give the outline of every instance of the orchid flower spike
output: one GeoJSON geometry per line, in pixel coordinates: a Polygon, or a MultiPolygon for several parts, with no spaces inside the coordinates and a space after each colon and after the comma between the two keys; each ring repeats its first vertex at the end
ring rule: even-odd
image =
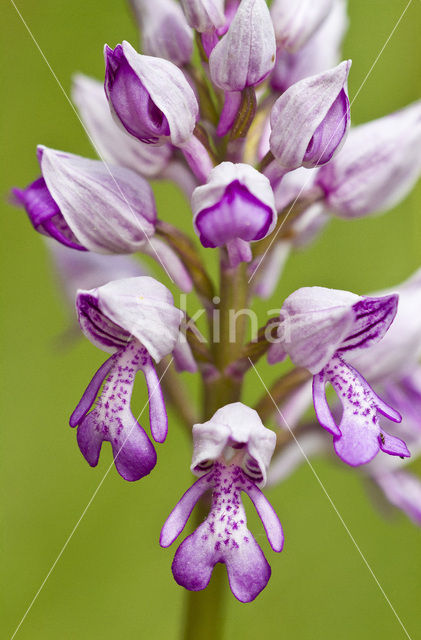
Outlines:
{"type": "Polygon", "coordinates": [[[301,80],[290,87],[275,103],[272,109],[270,119],[271,124],[270,149],[282,171],[290,171],[301,166],[309,168],[328,163],[339,150],[344,142],[350,123],[350,113],[347,89],[347,82],[351,61],[344,61],[336,67],[320,74],[301,80]]]}
{"type": "Polygon", "coordinates": [[[214,248],[226,245],[232,267],[242,261],[250,261],[252,256],[249,243],[263,238],[273,231],[277,217],[273,193],[268,179],[249,165],[240,163],[223,162],[212,170],[207,184],[196,188],[192,197],[192,208],[194,216],[194,226],[203,246],[214,248]]]}
{"type": "Polygon", "coordinates": [[[273,0],[271,8],[271,14],[275,30],[276,38],[278,45],[282,48],[291,52],[295,52],[302,47],[319,27],[327,17],[332,8],[334,0],[293,0],[273,0]]]}
{"type": "Polygon", "coordinates": [[[23,190],[14,189],[13,193],[18,202],[24,206],[35,229],[44,234],[73,249],[94,251],[100,253],[132,253],[142,249],[154,233],[156,217],[155,203],[151,187],[141,176],[128,169],[116,166],[108,167],[102,162],[39,146],[38,155],[42,176],[23,190]]]}
{"type": "Polygon", "coordinates": [[[283,549],[283,531],[277,515],[259,488],[265,485],[267,471],[275,446],[275,434],[264,427],[257,412],[238,402],[219,409],[209,421],[193,426],[194,449],[191,470],[199,478],[182,497],[166,521],[161,532],[160,543],[162,547],[169,547],[183,530],[196,503],[206,491],[212,490],[212,506],[206,519],[195,531],[182,542],[175,555],[172,566],[173,575],[177,583],[191,591],[200,591],[208,586],[215,563],[221,562],[226,565],[230,587],[236,598],[242,602],[249,602],[255,599],[270,579],[271,569],[262,551],[247,527],[246,515],[240,497],[242,491],[247,493],[254,505],[263,523],[270,545],[274,551],[279,552],[283,549]]]}
{"type": "Polygon", "coordinates": [[[170,144],[165,144],[158,147],[149,145],[141,142],[129,134],[116,123],[110,112],[109,105],[105,95],[103,83],[82,74],[77,74],[73,77],[72,90],[72,98],[77,107],[84,126],[99,156],[107,162],[131,169],[147,178],[158,178],[168,165],[172,154],[170,144]]]}
{"type": "Polygon", "coordinates": [[[215,46],[209,58],[209,64],[211,77],[214,84],[225,91],[241,91],[246,87],[256,86],[264,80],[274,67],[276,54],[276,45],[273,27],[268,8],[265,0],[242,0],[227,32],[215,46]]]}
{"type": "Polygon", "coordinates": [[[316,183],[325,192],[325,204],[330,211],[343,218],[354,218],[377,212],[382,212],[396,206],[408,193],[421,175],[421,100],[390,115],[351,129],[349,136],[342,152],[328,165],[319,170],[316,183]]]}
{"type": "MultiPolygon", "coordinates": [[[[326,19],[306,43],[295,54],[282,48],[278,50],[276,63],[271,76],[271,85],[273,89],[282,93],[295,83],[303,79],[323,72],[339,64],[341,57],[341,46],[348,24],[346,0],[334,0],[333,5],[326,19]]],[[[314,7],[319,3],[313,3],[314,7]]]]}
{"type": "Polygon", "coordinates": [[[77,427],[77,438],[80,450],[91,466],[97,465],[103,440],[110,442],[117,471],[126,480],[135,481],[150,473],[156,463],[156,452],[146,433],[131,413],[130,403],[136,371],[142,370],[148,388],[150,429],[155,442],[165,442],[168,424],[164,401],[158,378],[152,360],[158,362],[172,351],[177,343],[182,312],[174,307],[172,295],[166,287],[151,277],[145,276],[118,280],[88,291],[79,290],[76,301],[79,323],[84,334],[93,344],[103,350],[113,354],[97,371],[88,386],[70,419],[70,426],[77,427]],[[105,384],[94,408],[90,411],[105,380],[105,384]]]}
{"type": "Polygon", "coordinates": [[[140,27],[142,36],[142,50],[147,55],[159,57],[169,60],[179,67],[188,63],[192,55],[193,49],[193,34],[187,23],[186,18],[179,4],[174,0],[138,0],[130,0],[140,27]]]}
{"type": "Polygon", "coordinates": [[[104,52],[106,65],[105,90],[112,113],[120,124],[132,135],[143,142],[150,144],[161,144],[169,142],[176,146],[180,146],[191,138],[199,113],[198,104],[194,93],[183,73],[177,66],[167,60],[139,54],[128,42],[124,41],[113,50],[106,45],[104,52]]]}
{"type": "Polygon", "coordinates": [[[381,340],[390,326],[396,314],[398,299],[397,294],[380,297],[361,297],[349,292],[318,287],[298,289],[286,299],[281,310],[278,341],[270,347],[268,357],[271,364],[283,360],[288,354],[295,365],[307,368],[313,375],[313,401],[319,424],[333,435],[335,451],[342,460],[352,466],[357,466],[368,462],[373,459],[380,449],[387,454],[408,458],[410,454],[403,441],[387,433],[379,425],[378,412],[394,422],[400,422],[402,417],[376,394],[362,375],[348,363],[349,358],[381,340]],[[328,382],[332,385],[343,406],[343,414],[338,426],[335,421],[326,402],[325,387],[328,382]]]}

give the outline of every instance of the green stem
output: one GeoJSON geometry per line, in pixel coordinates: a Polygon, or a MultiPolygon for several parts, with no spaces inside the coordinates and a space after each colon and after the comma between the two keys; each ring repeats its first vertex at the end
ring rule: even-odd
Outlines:
{"type": "Polygon", "coordinates": [[[241,395],[243,375],[230,375],[227,371],[227,367],[241,356],[243,348],[246,328],[247,315],[241,312],[247,308],[248,301],[247,264],[241,263],[237,268],[231,268],[227,263],[227,257],[225,251],[221,251],[220,274],[220,300],[212,326],[211,343],[215,366],[215,371],[204,383],[204,420],[209,419],[217,409],[229,403],[238,401],[241,395]]]}
{"type": "Polygon", "coordinates": [[[247,269],[246,263],[241,263],[235,268],[231,268],[227,263],[226,252],[221,254],[220,271],[219,336],[216,332],[216,327],[214,327],[213,346],[214,344],[215,363],[220,372],[224,373],[226,367],[238,358],[242,351],[245,335],[247,315],[241,312],[247,309],[248,300],[247,269]]]}

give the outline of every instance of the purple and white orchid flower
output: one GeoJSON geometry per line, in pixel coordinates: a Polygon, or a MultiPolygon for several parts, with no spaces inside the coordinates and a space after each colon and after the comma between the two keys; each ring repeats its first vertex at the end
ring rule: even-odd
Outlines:
{"type": "Polygon", "coordinates": [[[14,189],[13,193],[17,201],[24,206],[35,229],[72,249],[107,254],[126,254],[141,251],[158,261],[167,273],[183,291],[190,291],[192,287],[191,277],[175,252],[162,240],[154,236],[156,220],[156,208],[152,189],[145,179],[131,170],[118,166],[110,166],[99,160],[93,160],[39,146],[38,153],[42,176],[23,190],[14,189]]]}
{"type": "Polygon", "coordinates": [[[215,564],[220,562],[226,565],[230,587],[236,598],[242,602],[249,602],[255,599],[270,579],[271,569],[262,551],[247,527],[246,515],[241,500],[241,492],[247,493],[260,516],[272,549],[279,553],[283,547],[283,531],[277,515],[259,488],[264,486],[268,467],[274,450],[276,439],[275,434],[264,427],[257,413],[240,402],[220,408],[207,423],[193,425],[194,448],[191,471],[200,478],[182,497],[166,521],[161,532],[160,543],[164,548],[170,546],[182,531],[196,503],[206,491],[212,491],[212,503],[208,517],[195,531],[182,542],[175,555],[172,566],[173,575],[178,584],[192,591],[198,591],[207,587],[215,564]]]}
{"type": "Polygon", "coordinates": [[[386,403],[376,394],[362,375],[347,362],[351,357],[381,340],[387,331],[396,314],[398,299],[397,295],[378,297],[361,297],[349,292],[317,287],[299,289],[286,299],[281,309],[279,332],[279,342],[272,345],[269,351],[269,361],[273,363],[283,360],[288,354],[295,365],[307,368],[313,375],[313,400],[317,417],[321,425],[333,435],[335,451],[343,461],[354,467],[369,462],[380,450],[391,455],[409,458],[410,454],[403,441],[387,433],[380,427],[378,413],[382,414],[394,422],[401,422],[401,415],[386,403]],[[327,404],[325,387],[328,382],[332,385],[343,406],[343,414],[338,426],[335,421],[327,404]]]}
{"type": "Polygon", "coordinates": [[[73,249],[94,251],[100,253],[132,253],[142,249],[148,242],[148,238],[154,234],[156,218],[156,208],[152,189],[144,179],[129,169],[116,166],[108,167],[102,162],[39,146],[37,152],[42,176],[23,190],[14,189],[13,192],[17,200],[24,206],[35,229],[44,234],[73,249]]]}
{"type": "MultiPolygon", "coordinates": [[[[396,425],[396,431],[411,447],[411,458],[378,456],[363,467],[364,477],[372,481],[380,488],[387,500],[407,514],[416,524],[421,525],[421,479],[405,468],[411,460],[419,456],[421,452],[421,367],[419,362],[421,354],[421,273],[419,269],[406,281],[390,290],[374,293],[373,296],[390,295],[391,291],[399,294],[399,303],[395,319],[383,338],[369,348],[355,353],[349,352],[346,359],[360,371],[378,393],[402,415],[402,422],[396,425]]],[[[281,481],[291,474],[304,460],[303,451],[308,457],[329,452],[329,446],[322,432],[311,429],[299,437],[300,448],[293,442],[284,449],[271,464],[267,483],[272,485],[281,481]]],[[[311,390],[306,382],[281,408],[279,426],[285,429],[285,422],[293,431],[311,403],[311,390]]]]}
{"type": "Polygon", "coordinates": [[[153,361],[158,362],[173,350],[178,340],[182,312],[174,306],[172,295],[166,287],[151,277],[144,276],[114,281],[90,291],[80,290],[77,295],[76,306],[80,326],[86,337],[99,348],[113,354],[95,374],[70,418],[70,426],[78,427],[77,437],[80,450],[91,466],[97,465],[103,441],[109,441],[112,447],[116,468],[120,475],[128,481],[135,481],[148,474],[156,464],[156,452],[146,433],[131,413],[130,402],[136,373],[141,369],[145,377],[149,398],[149,414],[151,433],[156,442],[164,443],[167,433],[168,421],[163,397],[153,361]],[[105,379],[105,383],[94,409],[90,410],[105,379]]]}
{"type": "MultiPolygon", "coordinates": [[[[402,422],[399,426],[399,433],[411,447],[411,459],[421,454],[421,321],[421,270],[417,270],[408,280],[393,289],[399,296],[399,304],[396,317],[385,337],[368,351],[363,351],[350,358],[352,365],[358,367],[387,401],[397,408],[403,418],[402,422]]],[[[389,502],[406,513],[411,520],[421,526],[421,479],[405,468],[407,461],[397,459],[387,460],[375,458],[367,467],[366,472],[382,491],[389,502]]],[[[383,295],[391,292],[383,290],[383,295]]]]}
{"type": "Polygon", "coordinates": [[[341,63],[335,68],[295,83],[280,96],[273,106],[270,118],[271,124],[270,149],[280,170],[285,173],[301,166],[308,168],[327,164],[340,149],[345,140],[350,123],[350,112],[347,88],[347,80],[351,64],[350,60],[341,63]]]}
{"type": "Polygon", "coordinates": [[[209,58],[209,65],[211,77],[214,84],[225,91],[225,99],[217,130],[217,136],[225,136],[232,127],[241,104],[241,92],[248,87],[258,86],[270,73],[274,67],[276,56],[276,45],[273,27],[269,11],[265,0],[242,0],[235,14],[227,32],[214,47],[209,58]]]}
{"type": "Polygon", "coordinates": [[[150,144],[160,144],[171,141],[176,147],[187,142],[192,135],[198,116],[198,104],[193,91],[181,70],[168,60],[139,54],[128,42],[124,41],[113,49],[106,45],[104,52],[106,65],[105,90],[113,115],[129,133],[143,142],[150,144]]]}
{"type": "Polygon", "coordinates": [[[268,8],[265,0],[242,0],[227,32],[215,46],[210,56],[209,61],[210,72],[213,83],[220,88],[228,92],[241,91],[246,87],[255,86],[261,83],[273,69],[275,62],[276,47],[274,31],[268,8]]]}
{"type": "Polygon", "coordinates": [[[240,163],[223,162],[212,170],[207,184],[196,188],[193,194],[191,203],[194,216],[194,226],[203,246],[214,248],[226,245],[232,267],[242,261],[250,261],[252,256],[249,243],[263,238],[273,231],[277,218],[273,193],[268,179],[249,165],[240,163]]]}
{"type": "Polygon", "coordinates": [[[205,181],[213,165],[207,150],[193,133],[199,116],[198,102],[192,88],[181,70],[169,60],[139,54],[128,42],[124,41],[113,50],[106,45],[104,52],[106,65],[105,82],[105,92],[108,99],[111,111],[117,122],[130,134],[144,143],[156,145],[170,143],[182,150],[188,163],[199,180],[205,181]]]}

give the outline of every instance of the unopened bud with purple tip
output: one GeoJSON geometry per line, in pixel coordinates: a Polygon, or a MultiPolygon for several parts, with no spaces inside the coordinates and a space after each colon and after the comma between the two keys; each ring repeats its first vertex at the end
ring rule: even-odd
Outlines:
{"type": "Polygon", "coordinates": [[[105,45],[106,72],[105,79],[105,91],[113,114],[116,118],[129,133],[143,142],[151,144],[162,144],[169,141],[176,146],[180,146],[191,138],[198,118],[198,104],[193,91],[181,70],[168,60],[138,54],[128,42],[124,41],[113,49],[105,45]]]}
{"type": "Polygon", "coordinates": [[[180,66],[189,62],[193,49],[193,34],[187,23],[186,18],[179,4],[174,0],[138,0],[130,0],[141,30],[142,36],[142,49],[145,54],[167,59],[180,66]]]}
{"type": "Polygon", "coordinates": [[[194,215],[194,226],[203,246],[213,248],[226,245],[232,267],[242,261],[250,261],[252,257],[249,242],[258,241],[273,231],[277,219],[273,192],[268,179],[249,165],[223,162],[212,170],[207,184],[196,188],[192,197],[192,207],[194,215]]]}
{"type": "Polygon", "coordinates": [[[351,218],[359,217],[372,213],[384,211],[393,207],[407,195],[421,175],[421,100],[395,113],[352,129],[342,152],[328,165],[319,170],[315,183],[325,191],[325,205],[334,213],[342,217],[351,218]]]}
{"type": "Polygon", "coordinates": [[[302,80],[291,86],[276,102],[271,113],[270,149],[278,164],[285,171],[290,171],[301,166],[309,168],[326,164],[342,146],[350,124],[350,111],[347,90],[347,80],[351,61],[345,61],[329,71],[302,80]]]}
{"type": "Polygon", "coordinates": [[[289,51],[294,52],[301,48],[324,21],[328,15],[332,7],[334,0],[293,0],[274,0],[271,7],[271,14],[275,29],[277,43],[280,47],[289,51]]]}
{"type": "Polygon", "coordinates": [[[32,223],[37,231],[54,238],[61,243],[73,249],[94,251],[100,253],[132,253],[144,247],[154,232],[156,219],[156,207],[151,187],[142,177],[128,169],[114,166],[109,167],[101,161],[87,159],[71,154],[39,146],[38,153],[42,176],[23,190],[13,189],[14,196],[25,208],[32,223]]]}
{"type": "Polygon", "coordinates": [[[210,56],[209,63],[212,80],[218,87],[227,91],[241,91],[247,87],[255,86],[262,82],[272,70],[275,62],[276,46],[274,31],[268,8],[264,0],[242,0],[228,31],[214,48],[210,56]]]}

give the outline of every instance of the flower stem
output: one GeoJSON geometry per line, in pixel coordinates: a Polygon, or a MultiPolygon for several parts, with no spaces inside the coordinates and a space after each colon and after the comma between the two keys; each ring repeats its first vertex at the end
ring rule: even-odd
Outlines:
{"type": "Polygon", "coordinates": [[[228,365],[235,361],[241,355],[245,336],[248,300],[247,269],[246,263],[241,263],[234,269],[227,264],[226,252],[221,253],[220,279],[219,328],[219,335],[217,335],[214,328],[213,345],[216,365],[223,374],[228,365]]]}
{"type": "Polygon", "coordinates": [[[239,358],[243,350],[246,329],[248,296],[247,273],[247,266],[244,262],[232,269],[227,263],[227,256],[223,249],[221,253],[219,304],[217,309],[218,313],[213,322],[211,340],[211,345],[215,366],[215,372],[204,384],[204,406],[203,417],[206,421],[222,406],[240,400],[243,380],[243,374],[237,375],[230,373],[228,367],[239,358]]]}

